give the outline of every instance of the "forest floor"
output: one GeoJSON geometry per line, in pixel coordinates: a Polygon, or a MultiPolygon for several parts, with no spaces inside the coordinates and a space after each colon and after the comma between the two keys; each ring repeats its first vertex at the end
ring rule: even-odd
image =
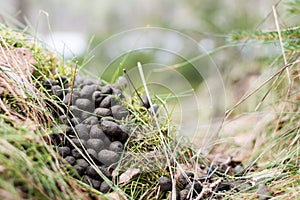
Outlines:
{"type": "MultiPolygon", "coordinates": [[[[296,199],[300,197],[299,166],[299,111],[300,96],[299,89],[299,58],[280,69],[266,83],[268,89],[260,89],[269,94],[276,95],[273,104],[264,107],[253,113],[236,114],[225,120],[217,142],[207,156],[200,154],[190,141],[176,137],[176,131],[169,117],[161,118],[156,113],[165,106],[159,101],[151,102],[149,95],[142,99],[137,95],[128,99],[122,93],[121,82],[107,83],[101,80],[93,80],[77,76],[77,63],[64,62],[49,51],[28,41],[25,34],[10,29],[1,25],[0,78],[0,153],[0,199],[175,199],[296,199]],[[286,70],[289,65],[290,82],[287,78],[286,70]],[[91,102],[96,107],[90,108],[91,102]]],[[[146,83],[143,91],[147,92],[146,83]]]]}

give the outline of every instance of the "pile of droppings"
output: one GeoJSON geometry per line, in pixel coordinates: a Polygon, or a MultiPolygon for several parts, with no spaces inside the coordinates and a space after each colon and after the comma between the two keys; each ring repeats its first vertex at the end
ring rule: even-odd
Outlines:
{"type": "Polygon", "coordinates": [[[60,156],[64,158],[69,164],[73,166],[77,173],[78,178],[98,190],[104,193],[108,192],[110,189],[109,185],[104,181],[95,168],[95,165],[108,179],[112,179],[112,172],[120,158],[124,148],[124,144],[128,138],[129,134],[124,126],[121,122],[128,117],[128,111],[122,104],[120,99],[124,98],[119,87],[110,85],[105,85],[100,81],[87,78],[76,77],[71,91],[70,84],[65,77],[60,77],[56,80],[46,79],[43,85],[54,97],[60,100],[62,105],[65,109],[63,113],[68,113],[68,116],[56,110],[52,110],[56,115],[62,131],[51,135],[51,141],[60,156]]]}
{"type": "MultiPolygon", "coordinates": [[[[46,79],[43,85],[51,94],[61,102],[61,107],[65,110],[52,109],[61,127],[61,131],[51,135],[51,141],[58,154],[68,163],[72,166],[77,173],[75,177],[103,193],[113,191],[109,185],[98,172],[101,171],[104,176],[109,180],[113,180],[113,172],[117,166],[125,150],[124,146],[128,139],[130,134],[125,124],[126,120],[130,118],[129,112],[122,103],[124,97],[120,88],[124,88],[121,84],[107,85],[103,84],[101,81],[88,78],[77,77],[72,88],[66,77],[60,77],[56,80],[46,79]]],[[[184,171],[180,173],[175,177],[176,199],[195,199],[213,197],[218,199],[224,195],[227,191],[241,191],[251,187],[249,180],[233,179],[227,179],[226,176],[235,177],[246,171],[244,167],[241,163],[230,160],[230,162],[221,162],[211,163],[211,166],[204,166],[199,172],[191,171],[184,171]]],[[[160,191],[167,197],[172,190],[172,181],[170,177],[166,176],[162,176],[157,181],[160,191]]],[[[143,99],[143,106],[148,108],[147,101],[143,99]]],[[[157,110],[157,104],[154,109],[157,110]]]]}
{"type": "MultiPolygon", "coordinates": [[[[195,171],[186,170],[182,172],[175,176],[176,186],[176,199],[180,200],[195,199],[205,199],[209,198],[218,199],[222,199],[226,192],[231,191],[244,191],[251,188],[252,183],[248,180],[243,179],[239,179],[238,176],[244,173],[245,169],[240,162],[232,161],[225,163],[217,162],[209,167],[203,165],[199,169],[195,171]],[[226,178],[227,176],[233,178],[226,178]]],[[[167,194],[172,191],[172,181],[170,177],[162,176],[158,181],[159,186],[161,191],[167,194]]]]}

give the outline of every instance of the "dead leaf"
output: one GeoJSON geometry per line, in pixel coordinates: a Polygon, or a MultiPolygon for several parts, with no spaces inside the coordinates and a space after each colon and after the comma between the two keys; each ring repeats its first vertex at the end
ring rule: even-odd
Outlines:
{"type": "Polygon", "coordinates": [[[4,166],[0,165],[0,173],[4,172],[5,169],[4,166]]]}
{"type": "Polygon", "coordinates": [[[272,197],[271,193],[269,189],[265,184],[261,183],[260,183],[257,188],[257,192],[258,196],[259,199],[262,200],[268,199],[272,197]]]}
{"type": "Polygon", "coordinates": [[[115,192],[111,193],[110,193],[105,196],[112,200],[122,200],[122,199],[118,193],[115,192]]]}
{"type": "Polygon", "coordinates": [[[35,66],[38,64],[34,57],[33,53],[28,49],[26,48],[16,48],[11,50],[9,49],[3,49],[3,51],[1,51],[0,56],[1,66],[5,68],[9,68],[13,71],[17,73],[17,72],[21,72],[26,76],[33,73],[34,69],[33,66],[35,66]]]}
{"type": "Polygon", "coordinates": [[[216,154],[207,156],[214,162],[212,163],[228,163],[230,160],[230,156],[229,156],[225,154],[220,153],[216,154]]]}
{"type": "Polygon", "coordinates": [[[133,178],[140,174],[141,170],[138,168],[131,168],[129,169],[120,175],[119,179],[118,184],[121,184],[127,182],[133,178]]]}
{"type": "Polygon", "coordinates": [[[37,125],[34,121],[27,117],[24,122],[24,126],[28,128],[30,132],[33,132],[37,130],[37,125]]]}
{"type": "Polygon", "coordinates": [[[18,56],[22,58],[24,60],[31,64],[36,66],[38,64],[34,57],[33,53],[28,49],[26,48],[15,48],[14,50],[18,56]]]}
{"type": "Polygon", "coordinates": [[[204,165],[199,165],[195,166],[184,164],[178,164],[175,176],[175,179],[178,180],[178,178],[182,173],[189,172],[193,172],[196,178],[197,177],[202,177],[206,175],[208,171],[208,167],[204,165]]]}
{"type": "Polygon", "coordinates": [[[29,91],[33,89],[30,88],[32,80],[31,76],[34,71],[34,65],[38,65],[32,53],[29,49],[25,48],[5,49],[2,46],[0,49],[0,68],[2,72],[0,75],[0,87],[4,89],[7,94],[12,94],[15,98],[21,97],[25,99],[28,97],[24,91],[24,89],[29,91]]]}

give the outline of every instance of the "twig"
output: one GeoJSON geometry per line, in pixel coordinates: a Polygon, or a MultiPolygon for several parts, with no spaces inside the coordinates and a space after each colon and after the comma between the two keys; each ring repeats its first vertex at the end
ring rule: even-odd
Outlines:
{"type": "MultiPolygon", "coordinates": [[[[275,6],[272,6],[274,18],[275,19],[275,23],[278,34],[279,40],[280,45],[282,54],[284,60],[284,64],[287,65],[287,60],[285,54],[284,45],[283,45],[281,33],[278,21],[278,18],[275,6]]],[[[285,68],[288,78],[289,84],[291,84],[291,79],[289,69],[287,66],[286,69],[285,68]]]]}
{"type": "Polygon", "coordinates": [[[139,98],[144,107],[147,108],[147,105],[146,107],[145,103],[141,97],[133,83],[130,78],[126,70],[127,69],[123,69],[123,72],[129,82],[133,88],[135,92],[139,98]]]}
{"type": "Polygon", "coordinates": [[[74,84],[77,72],[78,62],[77,60],[75,63],[75,67],[73,77],[70,88],[70,96],[67,107],[66,116],[68,118],[70,106],[72,101],[73,92],[74,84]]]}
{"type": "Polygon", "coordinates": [[[203,198],[205,198],[203,197],[213,192],[213,188],[217,187],[223,180],[223,178],[221,178],[219,179],[207,186],[208,185],[204,185],[201,192],[200,193],[195,199],[195,200],[199,200],[203,198]]]}

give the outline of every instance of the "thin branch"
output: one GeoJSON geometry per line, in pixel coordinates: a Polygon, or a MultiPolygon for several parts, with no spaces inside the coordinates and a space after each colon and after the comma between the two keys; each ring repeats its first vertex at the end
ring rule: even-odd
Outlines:
{"type": "MultiPolygon", "coordinates": [[[[284,64],[287,65],[287,58],[286,60],[284,45],[283,45],[281,33],[278,21],[278,18],[275,6],[272,6],[273,12],[276,28],[278,33],[279,41],[282,53],[283,58],[284,60],[284,64]]],[[[289,69],[287,66],[286,69],[285,68],[288,78],[289,84],[291,84],[291,79],[289,69]]]]}
{"type": "Polygon", "coordinates": [[[147,107],[145,104],[145,103],[140,95],[137,90],[130,78],[125,68],[124,70],[123,68],[123,72],[126,78],[129,82],[133,88],[135,92],[139,98],[142,104],[146,109],[147,107]]]}
{"type": "Polygon", "coordinates": [[[264,86],[275,77],[279,76],[286,68],[292,66],[297,63],[300,63],[300,60],[296,60],[295,62],[291,63],[288,64],[284,66],[273,75],[269,78],[266,80],[260,85],[255,89],[247,95],[246,96],[241,98],[235,105],[226,111],[225,116],[225,121],[235,108],[237,107],[245,101],[251,96],[255,93],[261,88],[264,86]]]}
{"type": "Polygon", "coordinates": [[[73,91],[75,80],[77,72],[78,65],[78,61],[75,62],[75,66],[72,82],[70,88],[70,98],[69,98],[67,107],[66,116],[68,118],[70,107],[72,101],[73,91]]]}

